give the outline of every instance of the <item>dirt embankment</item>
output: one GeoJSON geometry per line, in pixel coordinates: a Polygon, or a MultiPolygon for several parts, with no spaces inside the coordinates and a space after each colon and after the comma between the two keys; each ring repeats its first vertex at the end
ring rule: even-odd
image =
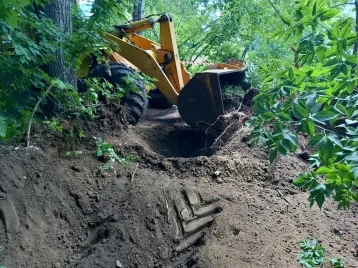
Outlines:
{"type": "Polygon", "coordinates": [[[314,237],[322,241],[328,252],[329,257],[346,256],[347,267],[358,267],[353,251],[357,238],[357,206],[348,211],[338,212],[332,203],[328,202],[324,209],[309,209],[307,195],[292,187],[292,181],[307,165],[295,156],[280,159],[270,166],[267,160],[267,153],[261,148],[248,148],[247,141],[249,131],[244,128],[237,132],[227,144],[212,157],[204,156],[205,148],[212,142],[199,133],[193,132],[182,123],[174,108],[165,111],[149,110],[145,119],[134,128],[122,130],[108,128],[104,122],[101,127],[82,126],[89,129],[85,143],[74,145],[82,154],[76,158],[65,157],[66,143],[52,137],[41,136],[40,149],[31,149],[3,147],[0,151],[0,244],[6,248],[0,253],[0,264],[9,267],[80,267],[84,268],[99,267],[226,267],[230,268],[271,267],[297,267],[298,241],[314,237]],[[96,143],[92,136],[101,136],[107,141],[113,143],[117,152],[123,155],[136,154],[139,160],[125,164],[113,163],[114,170],[105,170],[93,155],[96,143]]]}

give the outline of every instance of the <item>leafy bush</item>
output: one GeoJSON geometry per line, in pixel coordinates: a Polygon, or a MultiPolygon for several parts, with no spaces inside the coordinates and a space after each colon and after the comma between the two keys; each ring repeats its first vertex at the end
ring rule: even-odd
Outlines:
{"type": "Polygon", "coordinates": [[[316,203],[321,208],[326,198],[333,197],[338,203],[338,208],[349,208],[351,201],[358,201],[358,153],[358,99],[356,67],[358,63],[357,51],[352,48],[357,41],[357,35],[354,30],[354,20],[346,17],[339,17],[340,11],[335,8],[330,8],[327,1],[321,0],[314,1],[308,0],[297,2],[295,13],[292,20],[283,19],[283,25],[273,36],[285,39],[291,38],[298,40],[297,48],[292,48],[295,52],[293,66],[285,66],[276,72],[272,73],[266,68],[267,73],[262,90],[255,100],[254,111],[256,116],[247,123],[254,128],[251,134],[251,144],[261,142],[271,150],[270,159],[272,163],[278,154],[285,155],[290,152],[295,152],[299,145],[297,133],[307,134],[309,138],[309,147],[317,151],[310,156],[309,165],[312,169],[309,173],[303,174],[295,181],[295,185],[310,192],[310,202],[311,206],[316,203]]]}
{"type": "Polygon", "coordinates": [[[96,1],[91,10],[92,16],[86,17],[75,5],[72,16],[74,33],[65,32],[41,11],[44,6],[45,1],[39,0],[32,1],[26,0],[11,0],[0,4],[0,33],[1,41],[0,50],[0,140],[7,140],[23,136],[37,101],[41,98],[41,106],[34,112],[45,120],[49,115],[47,109],[56,103],[63,114],[69,115],[94,117],[95,111],[93,104],[87,102],[86,96],[79,94],[73,87],[51,77],[46,72],[44,66],[56,60],[56,51],[61,47],[67,67],[75,69],[79,67],[83,59],[90,54],[96,55],[98,63],[106,60],[102,53],[108,53],[119,48],[114,43],[105,39],[103,33],[112,30],[114,25],[125,18],[124,12],[128,6],[128,1],[100,0],[96,1]],[[47,92],[47,90],[55,81],[56,85],[53,90],[47,92]]]}
{"type": "Polygon", "coordinates": [[[106,154],[107,155],[110,161],[113,162],[118,162],[124,164],[126,161],[127,160],[123,157],[119,157],[117,153],[114,151],[113,146],[111,143],[104,142],[102,138],[98,138],[96,154],[97,159],[100,158],[104,158],[106,154]]]}
{"type": "MultiPolygon", "coordinates": [[[[301,242],[300,243],[300,247],[303,252],[298,255],[299,259],[299,263],[307,268],[319,267],[323,267],[324,263],[325,263],[326,251],[322,245],[317,242],[318,241],[314,239],[312,240],[305,240],[301,242]]],[[[332,268],[344,268],[343,257],[338,257],[340,258],[335,258],[331,259],[330,263],[332,268]]]]}
{"type": "Polygon", "coordinates": [[[301,250],[303,250],[303,253],[299,254],[299,263],[303,265],[308,268],[312,268],[313,267],[323,265],[326,253],[326,252],[322,245],[318,244],[316,240],[314,238],[312,241],[306,240],[301,242],[300,245],[301,250]]]}

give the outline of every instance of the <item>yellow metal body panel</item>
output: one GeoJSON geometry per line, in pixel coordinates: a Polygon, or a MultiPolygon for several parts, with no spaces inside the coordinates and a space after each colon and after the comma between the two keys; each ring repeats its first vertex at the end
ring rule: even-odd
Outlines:
{"type": "MultiPolygon", "coordinates": [[[[128,52],[123,50],[120,45],[120,55],[136,66],[147,75],[158,80],[163,79],[149,74],[148,75],[149,69],[144,70],[146,65],[141,60],[139,55],[133,56],[137,53],[134,48],[141,50],[140,54],[144,56],[143,52],[146,52],[164,71],[158,72],[157,69],[154,73],[162,77],[166,76],[166,80],[170,82],[170,85],[165,82],[156,82],[154,83],[167,98],[174,104],[176,104],[178,95],[183,87],[190,81],[191,77],[183,65],[180,61],[174,27],[172,20],[169,16],[163,15],[165,16],[145,19],[127,24],[119,28],[119,34],[108,34],[111,40],[124,44],[126,38],[132,43],[133,47],[131,50],[132,55],[127,55],[128,52]],[[135,33],[153,27],[154,23],[160,23],[160,44],[135,33]],[[122,33],[124,38],[119,38],[122,33]],[[113,40],[113,37],[117,37],[117,39],[113,40]],[[135,64],[132,60],[136,60],[135,64]]],[[[117,56],[117,61],[121,60],[117,56]]]]}
{"type": "Polygon", "coordinates": [[[184,86],[190,81],[191,77],[190,75],[187,71],[184,66],[185,65],[181,63],[181,65],[180,63],[182,75],[184,86]]]}
{"type": "Polygon", "coordinates": [[[147,50],[154,49],[158,49],[158,51],[161,47],[160,44],[153,41],[137,34],[133,33],[134,34],[129,34],[129,40],[135,45],[142,49],[147,50]]]}
{"type": "Polygon", "coordinates": [[[107,34],[106,38],[115,42],[118,43],[122,56],[127,60],[136,66],[145,74],[152,78],[157,79],[154,83],[161,91],[166,98],[172,103],[176,105],[177,104],[178,94],[174,88],[164,72],[162,71],[161,67],[151,53],[142,49],[125,41],[111,34],[107,34]]]}
{"type": "Polygon", "coordinates": [[[113,53],[109,56],[109,60],[112,62],[115,62],[122,63],[131,68],[137,71],[138,72],[142,71],[136,66],[129,61],[127,60],[122,56],[119,53],[115,52],[111,52],[113,53]]]}
{"type": "Polygon", "coordinates": [[[160,33],[161,49],[163,50],[170,51],[172,55],[172,60],[168,64],[164,65],[165,72],[172,84],[178,94],[184,86],[182,71],[180,64],[181,63],[179,57],[178,49],[176,39],[173,22],[169,18],[169,20],[162,22],[160,26],[160,33]]]}
{"type": "Polygon", "coordinates": [[[227,64],[229,63],[222,63],[214,64],[210,65],[209,69],[231,69],[240,70],[246,67],[244,63],[241,61],[237,61],[237,63],[231,62],[233,63],[227,64]]]}

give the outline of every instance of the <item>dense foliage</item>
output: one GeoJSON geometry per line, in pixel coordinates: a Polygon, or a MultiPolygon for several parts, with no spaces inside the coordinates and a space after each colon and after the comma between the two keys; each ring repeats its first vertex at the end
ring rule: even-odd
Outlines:
{"type": "MultiPolygon", "coordinates": [[[[301,265],[307,268],[322,267],[327,262],[325,261],[326,257],[326,251],[322,245],[318,243],[316,239],[312,239],[314,240],[305,240],[300,242],[300,247],[302,251],[298,256],[299,260],[298,260],[301,265]]],[[[343,268],[345,267],[344,262],[344,257],[337,257],[339,258],[334,258],[330,260],[331,267],[334,268],[343,268]]]]}
{"type": "Polygon", "coordinates": [[[358,100],[356,67],[358,63],[357,52],[354,48],[357,41],[357,34],[355,30],[355,21],[351,18],[340,14],[340,10],[336,8],[331,8],[326,1],[321,0],[313,1],[299,1],[296,7],[295,13],[291,20],[284,20],[282,26],[274,35],[284,39],[293,38],[297,39],[297,46],[293,49],[295,53],[294,62],[290,65],[278,65],[275,69],[264,67],[263,71],[267,73],[260,95],[256,97],[254,110],[257,115],[249,122],[255,128],[251,135],[252,143],[262,142],[271,150],[270,161],[274,160],[278,154],[285,155],[290,152],[295,152],[299,145],[298,133],[305,133],[310,137],[308,146],[313,152],[309,159],[311,171],[300,176],[294,183],[299,187],[310,192],[309,198],[311,206],[315,203],[321,208],[326,198],[333,196],[338,203],[338,208],[349,208],[352,200],[358,201],[358,159],[357,155],[358,141],[358,114],[357,110],[358,100]]]}
{"type": "Polygon", "coordinates": [[[60,47],[68,68],[78,68],[83,58],[91,53],[97,55],[100,62],[101,56],[100,49],[112,50],[117,49],[115,45],[104,39],[102,33],[109,30],[117,22],[124,19],[125,2],[120,3],[114,0],[96,0],[91,9],[92,17],[87,17],[75,4],[72,8],[73,33],[65,32],[42,11],[48,2],[44,1],[21,1],[13,0],[1,4],[0,34],[2,42],[0,49],[0,137],[4,140],[22,136],[29,121],[37,100],[41,98],[43,105],[38,109],[37,114],[43,117],[48,115],[45,110],[48,102],[60,104],[61,113],[55,116],[64,116],[63,112],[78,116],[82,114],[86,115],[93,115],[93,110],[98,100],[93,98],[93,91],[86,94],[79,94],[74,88],[55,77],[50,77],[46,71],[46,64],[56,61],[56,52],[60,47]],[[51,87],[51,91],[47,90],[51,87]]]}

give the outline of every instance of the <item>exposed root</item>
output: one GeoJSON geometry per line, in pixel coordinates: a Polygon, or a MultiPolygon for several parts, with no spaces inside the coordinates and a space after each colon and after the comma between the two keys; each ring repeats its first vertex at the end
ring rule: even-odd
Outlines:
{"type": "Polygon", "coordinates": [[[214,143],[212,144],[211,149],[212,153],[214,153],[221,149],[231,138],[236,131],[240,128],[247,119],[247,115],[241,112],[235,111],[235,112],[225,115],[222,118],[225,128],[215,139],[214,143]]]}
{"type": "Polygon", "coordinates": [[[138,162],[133,173],[131,177],[130,183],[131,182],[133,182],[134,178],[135,175],[139,165],[139,164],[138,162]]]}

